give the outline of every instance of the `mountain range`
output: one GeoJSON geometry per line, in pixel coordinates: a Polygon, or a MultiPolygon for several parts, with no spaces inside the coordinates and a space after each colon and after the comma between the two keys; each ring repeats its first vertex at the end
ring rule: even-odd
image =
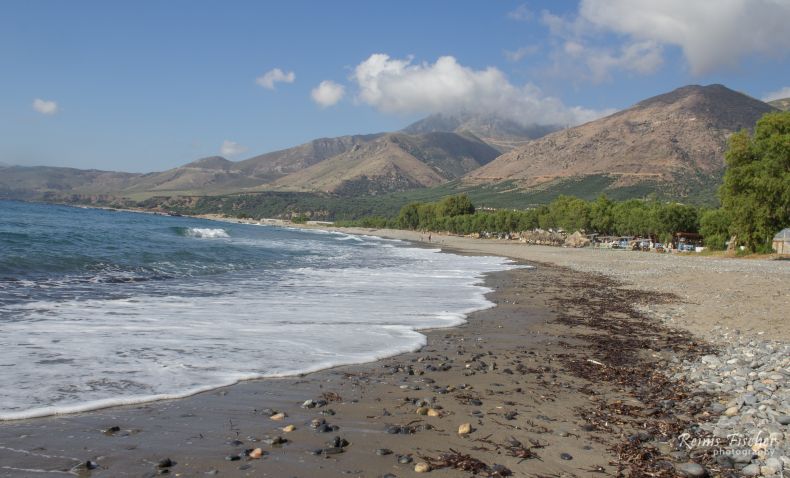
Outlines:
{"type": "Polygon", "coordinates": [[[691,85],[645,100],[615,114],[571,128],[519,124],[499,117],[464,114],[430,116],[396,132],[317,139],[301,145],[235,162],[217,156],[204,158],[170,170],[143,174],[47,167],[0,166],[0,197],[27,199],[73,200],[81,201],[120,198],[137,201],[153,197],[195,196],[266,192],[315,193],[344,197],[370,196],[437,187],[462,189],[493,186],[499,191],[567,190],[571,194],[576,184],[596,185],[590,193],[624,190],[636,196],[652,190],[662,190],[681,197],[703,188],[714,188],[722,176],[728,136],[739,129],[751,128],[762,115],[778,108],[719,85],[699,86],[691,85]]]}

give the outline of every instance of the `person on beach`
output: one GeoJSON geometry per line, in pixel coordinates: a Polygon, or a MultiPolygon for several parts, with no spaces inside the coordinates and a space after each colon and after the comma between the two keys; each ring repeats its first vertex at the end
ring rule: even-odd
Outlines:
{"type": "Polygon", "coordinates": [[[429,234],[428,237],[428,242],[431,242],[431,234],[429,234]]]}

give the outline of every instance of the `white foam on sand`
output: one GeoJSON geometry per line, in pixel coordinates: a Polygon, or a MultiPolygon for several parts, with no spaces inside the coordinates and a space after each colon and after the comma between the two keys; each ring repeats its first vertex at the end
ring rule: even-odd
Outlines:
{"type": "Polygon", "coordinates": [[[347,267],[343,258],[334,269],[304,267],[282,271],[239,274],[234,280],[211,285],[210,295],[190,295],[146,296],[108,300],[91,299],[28,303],[16,306],[15,315],[24,319],[2,324],[0,364],[0,421],[80,412],[107,407],[183,397],[250,379],[293,375],[348,364],[368,362],[421,348],[427,341],[419,329],[449,327],[463,323],[468,312],[495,306],[484,297],[489,290],[481,285],[484,273],[516,267],[504,258],[460,256],[427,249],[404,247],[380,247],[390,241],[353,236],[371,247],[358,246],[377,260],[370,266],[347,267]]]}

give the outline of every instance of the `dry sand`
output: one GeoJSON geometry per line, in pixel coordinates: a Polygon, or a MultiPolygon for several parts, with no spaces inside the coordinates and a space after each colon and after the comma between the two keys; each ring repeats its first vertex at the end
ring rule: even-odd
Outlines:
{"type": "MultiPolygon", "coordinates": [[[[487,283],[497,307],[471,314],[467,325],[451,329],[427,331],[428,345],[420,351],[368,364],[336,368],[301,377],[247,382],[184,399],[75,415],[0,423],[0,476],[31,476],[67,474],[86,476],[153,476],[166,470],[174,476],[359,476],[415,476],[414,463],[428,459],[437,469],[442,455],[453,450],[481,461],[465,464],[490,467],[478,476],[504,475],[502,465],[518,476],[601,476],[631,469],[632,476],[669,476],[657,450],[646,460],[639,440],[667,454],[670,441],[692,422],[707,420],[710,397],[691,396],[681,383],[669,383],[661,373],[677,358],[691,358],[709,351],[708,345],[687,333],[669,329],[642,313],[646,310],[673,311],[676,323],[700,335],[716,324],[787,337],[788,296],[781,294],[789,280],[787,263],[706,259],[608,251],[569,250],[434,235],[433,242],[465,252],[506,255],[538,266],[488,275],[487,283]],[[259,446],[267,453],[260,459],[225,460],[259,446]],[[313,419],[324,419],[338,430],[321,434],[309,426],[313,419]],[[346,447],[312,455],[316,449],[326,449],[336,435],[351,443],[346,447]],[[416,414],[421,399],[443,416],[433,417],[416,414]],[[331,399],[326,406],[300,408],[305,400],[331,399]],[[271,446],[262,441],[280,435],[289,440],[285,445],[271,446]],[[268,408],[288,414],[282,421],[271,421],[268,408]],[[668,398],[679,402],[671,411],[657,405],[668,398]],[[474,432],[459,437],[457,428],[469,422],[474,432]],[[391,434],[392,426],[406,426],[411,434],[391,434]],[[400,464],[395,455],[410,455],[415,462],[400,464]],[[98,467],[88,472],[77,464],[93,461],[98,467]],[[176,463],[169,468],[156,467],[166,457],[176,463]],[[293,433],[279,431],[288,424],[296,425],[293,433]],[[393,450],[391,455],[376,454],[379,448],[393,450]],[[637,430],[647,435],[635,440],[637,430]]],[[[420,235],[402,231],[347,231],[420,241],[420,235]]],[[[470,476],[471,472],[445,468],[432,470],[430,476],[470,476]]]]}

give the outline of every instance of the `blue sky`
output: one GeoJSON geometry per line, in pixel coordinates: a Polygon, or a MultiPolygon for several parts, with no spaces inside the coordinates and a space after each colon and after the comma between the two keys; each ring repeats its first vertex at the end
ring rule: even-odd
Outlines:
{"type": "Polygon", "coordinates": [[[583,0],[579,2],[497,1],[302,2],[140,1],[131,2],[7,0],[0,7],[0,162],[133,171],[164,170],[201,157],[223,153],[233,161],[298,144],[313,138],[394,130],[430,113],[466,110],[497,114],[525,123],[579,123],[686,84],[720,83],[758,98],[790,91],[790,34],[784,24],[790,13],[790,0],[665,0],[583,0]]]}

